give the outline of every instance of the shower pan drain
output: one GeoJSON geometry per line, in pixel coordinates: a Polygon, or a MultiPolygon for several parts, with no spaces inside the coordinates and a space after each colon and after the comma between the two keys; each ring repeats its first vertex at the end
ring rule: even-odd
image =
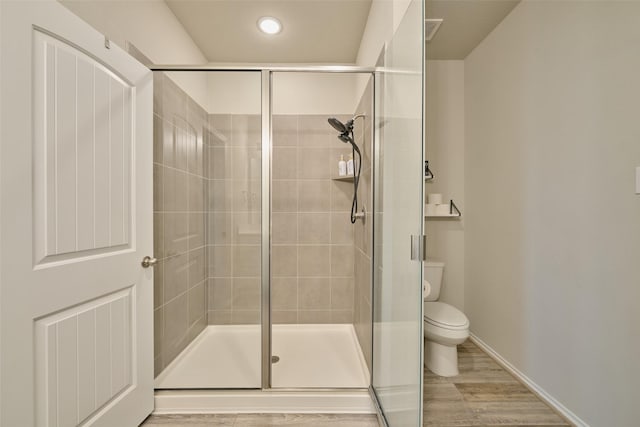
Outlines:
{"type": "Polygon", "coordinates": [[[272,356],[271,360],[273,364],[277,363],[280,360],[279,356],[273,355],[275,356],[272,356]]]}

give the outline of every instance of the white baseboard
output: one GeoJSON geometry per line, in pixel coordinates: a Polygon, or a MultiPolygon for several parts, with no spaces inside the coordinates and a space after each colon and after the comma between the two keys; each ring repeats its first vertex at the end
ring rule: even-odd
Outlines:
{"type": "Polygon", "coordinates": [[[155,414],[164,414],[197,413],[205,414],[242,413],[312,413],[353,414],[376,414],[375,407],[367,389],[362,390],[328,391],[263,391],[257,390],[227,391],[169,390],[155,392],[155,414]]]}
{"type": "Polygon", "coordinates": [[[587,423],[582,420],[575,414],[563,405],[538,385],[501,356],[487,344],[471,332],[470,340],[479,347],[507,371],[514,376],[542,400],[570,422],[577,427],[590,427],[587,423]]]}

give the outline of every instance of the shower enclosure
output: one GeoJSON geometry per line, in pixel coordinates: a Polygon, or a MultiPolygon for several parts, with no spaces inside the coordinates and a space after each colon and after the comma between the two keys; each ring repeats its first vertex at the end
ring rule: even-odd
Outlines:
{"type": "Polygon", "coordinates": [[[371,358],[371,222],[364,217],[352,225],[351,210],[355,177],[338,175],[338,160],[352,154],[351,146],[341,141],[326,120],[334,115],[345,122],[358,114],[358,122],[354,127],[353,140],[364,161],[355,163],[361,171],[359,204],[364,210],[371,207],[373,92],[373,74],[351,71],[339,73],[256,71],[184,71],[156,72],[156,204],[155,213],[157,257],[161,260],[156,277],[156,386],[161,389],[337,388],[367,388],[370,382],[371,358]]]}
{"type": "Polygon", "coordinates": [[[407,60],[406,49],[422,50],[421,38],[415,32],[420,3],[414,2],[375,69],[352,67],[156,67],[154,107],[154,228],[156,257],[160,260],[155,274],[155,356],[156,390],[257,390],[261,391],[352,390],[371,393],[380,410],[381,417],[390,425],[420,425],[422,380],[422,287],[420,246],[422,231],[422,66],[407,60]],[[354,154],[345,133],[340,134],[327,122],[330,117],[345,124],[354,118],[353,141],[362,155],[354,160],[359,171],[357,209],[352,215],[354,177],[338,175],[338,161],[354,154]]]}

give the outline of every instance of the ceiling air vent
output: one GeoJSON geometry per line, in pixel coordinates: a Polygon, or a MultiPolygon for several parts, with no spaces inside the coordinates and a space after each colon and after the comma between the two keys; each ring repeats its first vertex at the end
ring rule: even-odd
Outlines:
{"type": "Polygon", "coordinates": [[[425,19],[425,39],[427,42],[431,40],[434,36],[438,30],[443,21],[443,19],[425,19]]]}

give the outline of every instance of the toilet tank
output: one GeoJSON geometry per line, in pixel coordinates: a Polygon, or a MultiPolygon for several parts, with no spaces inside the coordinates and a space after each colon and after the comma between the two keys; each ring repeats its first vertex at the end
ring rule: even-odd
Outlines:
{"type": "Polygon", "coordinates": [[[441,287],[444,267],[444,263],[439,261],[433,260],[428,259],[424,264],[424,279],[428,281],[430,286],[430,290],[429,294],[425,297],[425,301],[437,301],[439,298],[441,287]]]}

